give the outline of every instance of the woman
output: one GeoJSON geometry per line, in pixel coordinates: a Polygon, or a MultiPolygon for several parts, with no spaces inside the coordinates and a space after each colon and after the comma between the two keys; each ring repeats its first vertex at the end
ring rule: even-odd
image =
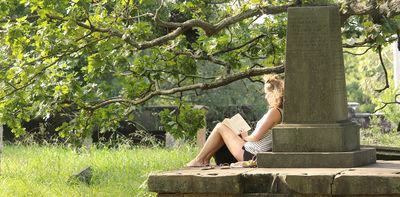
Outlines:
{"type": "Polygon", "coordinates": [[[253,159],[258,152],[263,152],[272,150],[272,133],[270,130],[277,124],[281,122],[282,118],[283,92],[284,85],[282,80],[277,74],[272,74],[270,75],[265,75],[264,78],[265,86],[264,84],[265,98],[268,103],[269,108],[265,115],[258,121],[255,130],[249,135],[245,132],[243,132],[239,135],[237,135],[230,129],[222,123],[218,123],[211,133],[203,147],[195,158],[186,165],[192,167],[204,166],[209,165],[211,157],[225,144],[234,157],[239,161],[245,161],[253,159]]]}

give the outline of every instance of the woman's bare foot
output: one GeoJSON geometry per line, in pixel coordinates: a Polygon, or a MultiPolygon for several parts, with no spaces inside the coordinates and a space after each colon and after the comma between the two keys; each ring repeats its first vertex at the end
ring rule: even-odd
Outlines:
{"type": "Polygon", "coordinates": [[[195,158],[196,159],[194,159],[185,165],[188,167],[203,167],[209,165],[209,162],[204,161],[200,160],[199,160],[195,158]]]}

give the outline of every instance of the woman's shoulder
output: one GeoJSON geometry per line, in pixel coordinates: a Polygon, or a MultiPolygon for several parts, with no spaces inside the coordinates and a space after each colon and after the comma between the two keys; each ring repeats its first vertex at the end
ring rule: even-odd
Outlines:
{"type": "Polygon", "coordinates": [[[282,109],[277,107],[273,107],[269,108],[266,114],[273,112],[277,112],[282,113],[282,109]]]}
{"type": "Polygon", "coordinates": [[[280,119],[282,118],[282,109],[280,108],[272,107],[274,108],[269,108],[267,113],[266,114],[266,115],[272,117],[270,116],[275,117],[276,117],[280,119]]]}

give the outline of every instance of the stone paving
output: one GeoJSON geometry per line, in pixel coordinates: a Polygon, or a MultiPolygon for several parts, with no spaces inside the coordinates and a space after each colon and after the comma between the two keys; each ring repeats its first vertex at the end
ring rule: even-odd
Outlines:
{"type": "Polygon", "coordinates": [[[377,163],[362,167],[344,168],[239,168],[223,169],[217,166],[213,169],[203,170],[199,168],[186,168],[165,172],[155,173],[151,174],[148,180],[148,186],[150,191],[156,192],[161,196],[364,196],[368,195],[379,196],[400,196],[400,161],[377,161],[377,163]]]}

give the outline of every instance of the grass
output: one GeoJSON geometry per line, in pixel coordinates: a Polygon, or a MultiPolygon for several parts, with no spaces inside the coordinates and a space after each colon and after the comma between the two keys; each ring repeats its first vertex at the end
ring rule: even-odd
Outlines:
{"type": "MultiPolygon", "coordinates": [[[[18,145],[5,145],[3,152],[0,167],[0,196],[94,196],[156,196],[156,194],[147,191],[147,184],[146,180],[151,172],[163,171],[180,168],[187,162],[194,157],[198,150],[192,146],[184,146],[173,149],[137,147],[131,148],[119,148],[113,149],[101,148],[93,148],[87,151],[79,153],[72,149],[67,147],[54,145],[46,146],[32,145],[28,146],[18,145]],[[90,185],[84,183],[72,184],[68,183],[69,176],[90,165],[93,170],[93,176],[90,185]]],[[[361,137],[361,144],[368,145],[395,146],[400,147],[400,136],[397,132],[383,133],[378,129],[373,127],[373,128],[360,131],[361,137]]]]}
{"type": "Polygon", "coordinates": [[[190,146],[185,146],[174,149],[154,148],[140,148],[100,149],[94,148],[84,153],[79,153],[69,148],[58,146],[23,146],[9,145],[4,148],[1,160],[0,183],[0,192],[1,196],[156,196],[156,194],[147,191],[147,178],[150,172],[154,172],[180,168],[188,161],[195,156],[197,149],[190,146]],[[87,166],[91,166],[93,170],[93,176],[90,185],[84,183],[74,184],[67,183],[69,177],[87,166]]]}
{"type": "Polygon", "coordinates": [[[374,128],[370,128],[368,129],[361,129],[360,132],[360,143],[363,145],[374,145],[381,146],[396,147],[400,147],[400,135],[398,132],[394,131],[389,132],[385,133],[382,132],[378,129],[374,128]]]}

